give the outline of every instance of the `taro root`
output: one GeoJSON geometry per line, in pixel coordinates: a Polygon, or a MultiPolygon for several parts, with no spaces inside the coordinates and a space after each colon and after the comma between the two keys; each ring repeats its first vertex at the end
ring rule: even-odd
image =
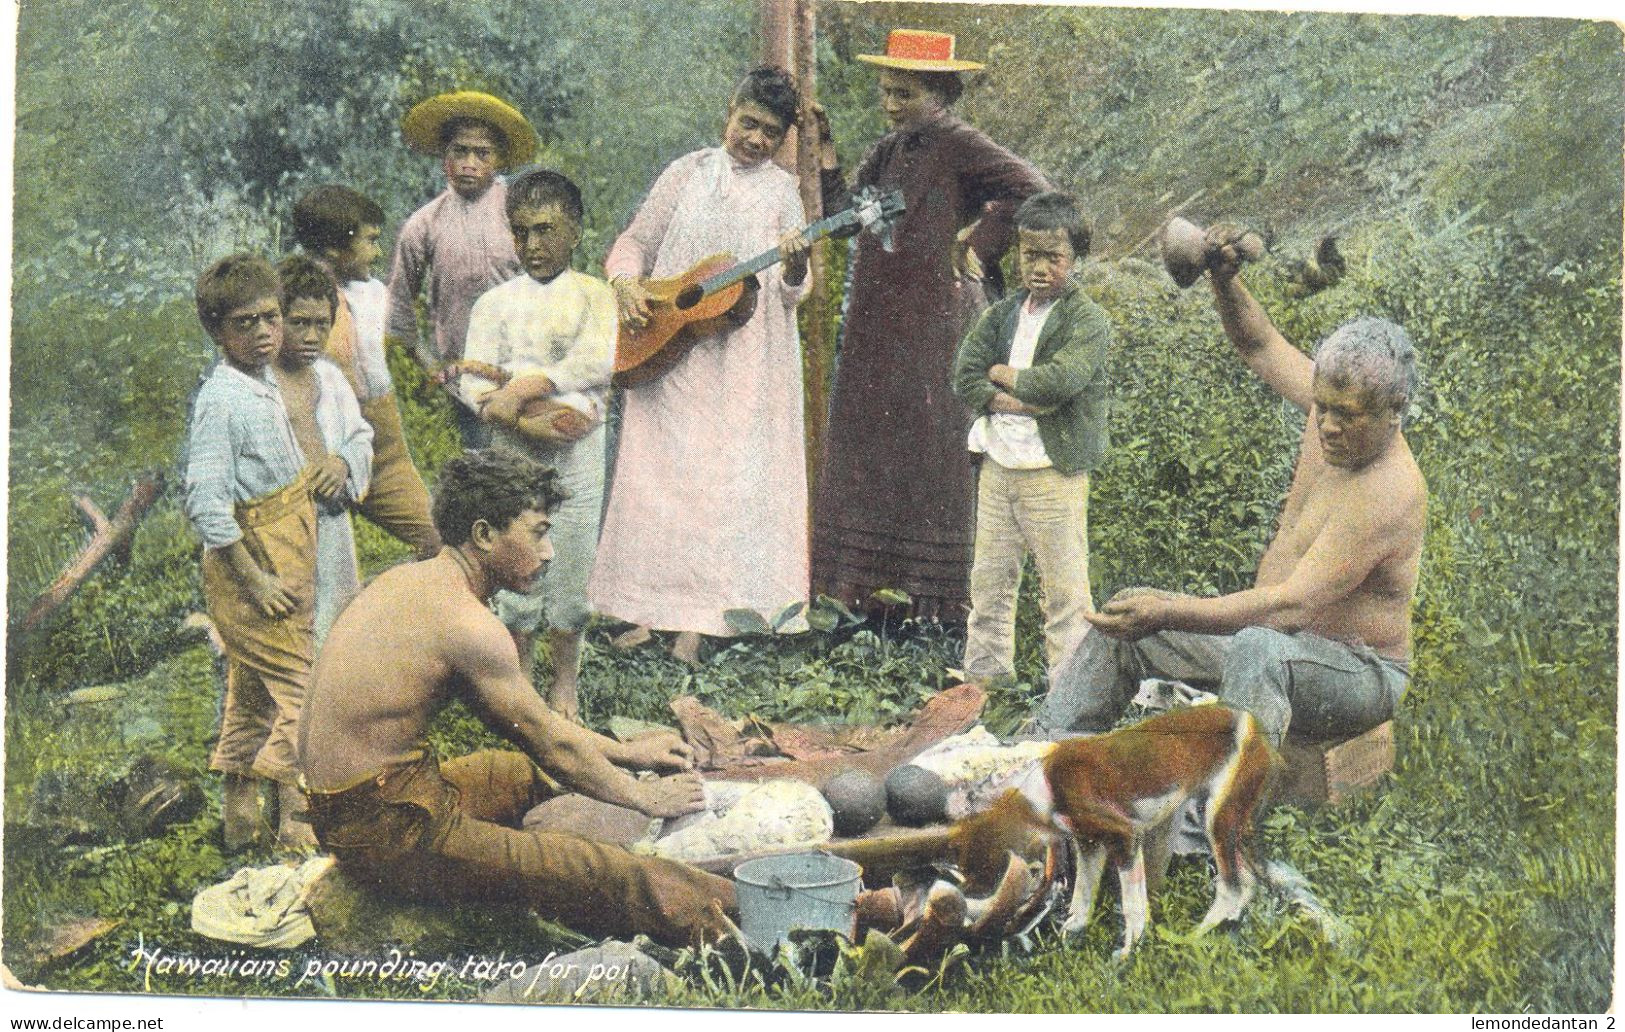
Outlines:
{"type": "Polygon", "coordinates": [[[920,826],[945,820],[947,815],[948,788],[942,777],[924,768],[910,764],[897,767],[887,776],[885,784],[888,813],[896,823],[909,826],[920,826]]]}
{"type": "Polygon", "coordinates": [[[834,774],[823,786],[823,794],[832,811],[835,833],[841,836],[853,836],[869,831],[887,812],[887,792],[881,781],[873,774],[865,770],[853,768],[834,774]]]}

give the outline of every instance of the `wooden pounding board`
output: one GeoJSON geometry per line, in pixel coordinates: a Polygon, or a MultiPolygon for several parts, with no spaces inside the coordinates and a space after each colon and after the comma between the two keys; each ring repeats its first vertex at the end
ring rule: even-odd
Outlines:
{"type": "Polygon", "coordinates": [[[813,851],[820,851],[852,860],[862,866],[864,883],[869,889],[891,885],[892,876],[902,870],[949,858],[949,825],[943,824],[914,828],[897,825],[886,819],[864,835],[835,839],[820,847],[785,848],[766,850],[695,862],[693,866],[729,878],[739,864],[759,857],[813,851]]]}

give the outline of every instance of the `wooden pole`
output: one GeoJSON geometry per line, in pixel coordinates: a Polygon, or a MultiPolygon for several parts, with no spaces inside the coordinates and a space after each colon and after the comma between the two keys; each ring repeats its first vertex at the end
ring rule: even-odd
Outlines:
{"type": "MultiPolygon", "coordinates": [[[[832,373],[834,334],[828,273],[830,241],[816,243],[811,260],[808,311],[811,317],[804,322],[805,439],[810,512],[812,490],[817,482],[827,421],[829,384],[832,373]]],[[[809,222],[825,217],[822,200],[819,133],[810,108],[816,100],[816,27],[813,0],[794,0],[795,73],[803,100],[797,155],[801,195],[809,222]]]]}
{"type": "Polygon", "coordinates": [[[793,62],[793,39],[792,32],[794,0],[758,0],[760,30],[759,63],[791,69],[793,62]]]}
{"type": "MultiPolygon", "coordinates": [[[[794,74],[803,103],[796,122],[774,160],[797,176],[799,190],[809,224],[823,217],[818,132],[810,110],[816,99],[816,28],[813,0],[759,0],[760,62],[785,68],[794,74]]],[[[828,394],[833,365],[834,329],[828,273],[830,241],[821,241],[812,248],[809,294],[803,306],[802,329],[804,393],[804,442],[809,498],[816,482],[827,420],[828,394]]]]}

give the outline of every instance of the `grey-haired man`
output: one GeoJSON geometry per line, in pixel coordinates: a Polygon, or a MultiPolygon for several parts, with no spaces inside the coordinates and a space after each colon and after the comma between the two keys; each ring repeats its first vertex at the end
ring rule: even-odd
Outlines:
{"type": "Polygon", "coordinates": [[[1109,730],[1145,677],[1171,678],[1215,690],[1223,703],[1252,713],[1277,745],[1290,727],[1323,737],[1350,737],[1390,719],[1409,681],[1410,620],[1426,518],[1427,486],[1401,431],[1402,418],[1416,391],[1415,350],[1403,329],[1385,320],[1365,317],[1345,324],[1319,345],[1312,360],[1284,338],[1240,280],[1233,227],[1215,227],[1210,234],[1212,288],[1225,332],[1256,376],[1310,416],[1277,532],[1258,568],[1254,588],[1223,596],[1203,598],[1146,588],[1126,589],[1088,618],[1095,627],[1062,665],[1034,720],[1039,733],[1109,730]]]}

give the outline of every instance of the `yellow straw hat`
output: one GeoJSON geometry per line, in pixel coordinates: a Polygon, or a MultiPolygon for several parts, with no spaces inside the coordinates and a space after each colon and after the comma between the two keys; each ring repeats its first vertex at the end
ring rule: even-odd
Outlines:
{"type": "Polygon", "coordinates": [[[421,153],[438,156],[442,153],[441,131],[446,122],[458,118],[476,119],[495,127],[506,139],[507,144],[498,164],[501,169],[509,169],[529,162],[537,149],[537,137],[533,128],[521,113],[497,97],[479,91],[457,91],[436,96],[418,104],[409,111],[402,123],[402,134],[408,146],[421,153]]]}
{"type": "Polygon", "coordinates": [[[885,67],[921,72],[956,72],[980,70],[985,66],[981,63],[954,59],[955,37],[950,34],[915,29],[896,29],[889,33],[885,55],[855,54],[857,60],[885,67]]]}

